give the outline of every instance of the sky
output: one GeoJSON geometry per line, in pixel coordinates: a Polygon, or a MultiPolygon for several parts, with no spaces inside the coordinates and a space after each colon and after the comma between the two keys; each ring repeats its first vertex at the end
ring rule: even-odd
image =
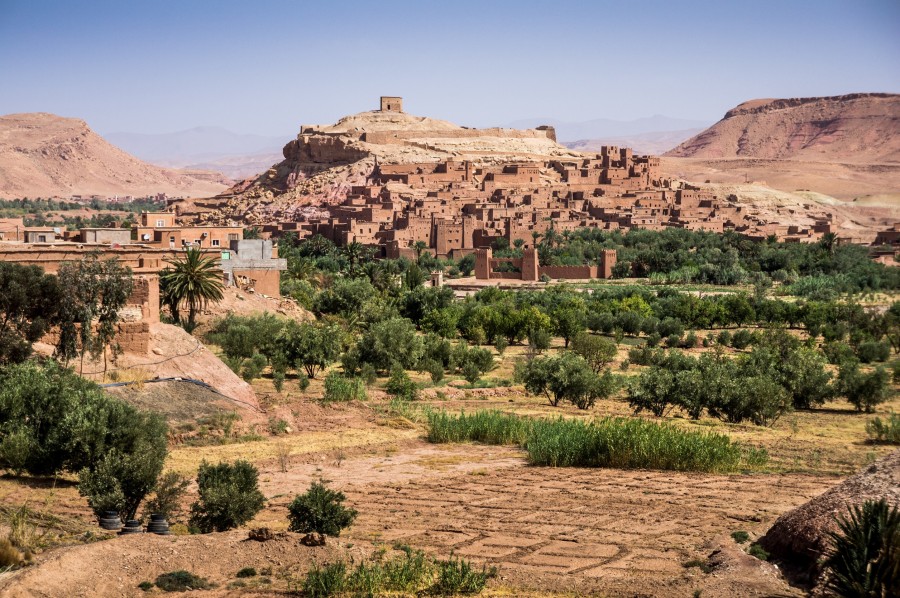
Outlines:
{"type": "Polygon", "coordinates": [[[379,95],[403,95],[405,111],[471,126],[500,126],[519,119],[548,118],[571,122],[601,118],[628,120],[655,115],[714,122],[733,106],[752,98],[833,95],[857,92],[900,92],[900,0],[663,1],[457,0],[451,2],[413,1],[163,0],[156,1],[0,0],[0,114],[41,111],[85,119],[97,132],[165,133],[200,126],[221,126],[240,133],[294,136],[301,124],[328,124],[347,114],[376,109],[379,95]]]}

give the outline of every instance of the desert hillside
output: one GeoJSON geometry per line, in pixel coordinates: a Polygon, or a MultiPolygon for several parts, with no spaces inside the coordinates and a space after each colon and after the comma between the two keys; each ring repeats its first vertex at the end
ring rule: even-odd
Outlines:
{"type": "Polygon", "coordinates": [[[727,112],[722,120],[668,152],[666,156],[674,157],[710,159],[735,158],[783,159],[860,164],[873,163],[900,162],[900,95],[875,93],[869,94],[861,93],[841,96],[786,99],[761,99],[748,101],[727,112]]]}
{"type": "Polygon", "coordinates": [[[165,169],[145,163],[107,142],[80,119],[66,118],[46,113],[27,113],[0,116],[0,197],[67,196],[73,194],[119,194],[142,195],[164,192],[176,196],[217,194],[226,188],[227,179],[218,173],[165,169]]]}

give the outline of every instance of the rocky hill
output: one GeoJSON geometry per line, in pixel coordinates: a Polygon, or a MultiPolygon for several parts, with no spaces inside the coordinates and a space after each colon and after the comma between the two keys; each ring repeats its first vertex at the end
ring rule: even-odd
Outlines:
{"type": "Polygon", "coordinates": [[[225,190],[229,182],[222,174],[198,171],[184,171],[162,168],[145,163],[107,142],[80,119],[67,118],[45,113],[27,113],[0,116],[0,197],[68,196],[72,194],[91,194],[108,195],[117,194],[144,195],[162,192],[177,196],[214,194],[225,190]]]}
{"type": "Polygon", "coordinates": [[[729,158],[751,158],[850,163],[855,164],[900,162],[900,94],[865,93],[841,96],[785,99],[759,99],[746,102],[727,112],[722,120],[664,155],[672,157],[712,159],[729,158]]]}
{"type": "Polygon", "coordinates": [[[251,223],[270,221],[273,213],[294,210],[304,206],[334,205],[345,199],[352,186],[366,184],[379,164],[414,163],[431,163],[446,159],[470,160],[482,163],[499,163],[581,156],[557,142],[553,127],[539,127],[532,129],[491,128],[481,129],[462,127],[446,121],[411,115],[403,112],[375,110],[348,116],[331,125],[302,126],[298,136],[283,147],[284,159],[257,177],[243,181],[216,199],[181,203],[181,213],[205,221],[218,221],[223,218],[244,220],[251,223]]]}

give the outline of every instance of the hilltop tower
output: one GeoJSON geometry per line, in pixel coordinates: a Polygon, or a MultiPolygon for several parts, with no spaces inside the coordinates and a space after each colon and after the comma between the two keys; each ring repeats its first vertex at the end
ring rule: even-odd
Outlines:
{"type": "Polygon", "coordinates": [[[382,96],[380,98],[380,112],[396,112],[401,113],[403,112],[402,105],[402,97],[382,96]]]}

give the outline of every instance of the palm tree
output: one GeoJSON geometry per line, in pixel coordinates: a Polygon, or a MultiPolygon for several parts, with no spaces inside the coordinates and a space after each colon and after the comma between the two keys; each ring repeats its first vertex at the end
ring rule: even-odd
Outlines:
{"type": "Polygon", "coordinates": [[[417,259],[417,263],[421,261],[421,256],[424,251],[429,247],[425,242],[420,240],[415,242],[413,246],[416,252],[417,259]]]}
{"type": "Polygon", "coordinates": [[[220,302],[223,298],[223,282],[220,268],[214,256],[204,256],[199,248],[188,248],[182,257],[166,260],[170,266],[161,273],[160,280],[165,302],[171,308],[174,321],[179,322],[179,306],[186,303],[188,310],[188,328],[194,328],[196,313],[210,302],[220,302]]]}
{"type": "Polygon", "coordinates": [[[831,255],[833,255],[836,246],[838,242],[838,238],[836,233],[832,232],[826,232],[820,240],[820,245],[825,251],[831,255]]]}

